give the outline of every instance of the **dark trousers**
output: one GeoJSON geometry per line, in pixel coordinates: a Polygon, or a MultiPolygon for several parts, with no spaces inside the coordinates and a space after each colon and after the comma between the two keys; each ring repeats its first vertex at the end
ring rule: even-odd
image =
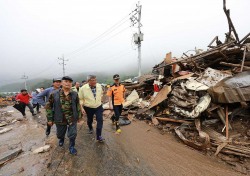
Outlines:
{"type": "Polygon", "coordinates": [[[32,114],[34,114],[33,105],[32,107],[31,103],[27,104],[25,104],[23,110],[22,112],[21,110],[22,115],[25,116],[26,115],[25,111],[27,105],[29,109],[32,114]]]}
{"type": "Polygon", "coordinates": [[[25,105],[28,106],[29,109],[32,114],[34,114],[34,112],[33,107],[31,103],[29,103],[25,105]]]}
{"type": "Polygon", "coordinates": [[[119,121],[119,118],[122,112],[123,105],[113,105],[113,109],[115,114],[115,121],[119,121]]]}
{"type": "Polygon", "coordinates": [[[90,130],[94,129],[93,128],[92,124],[93,122],[93,116],[96,115],[96,119],[97,123],[96,133],[97,137],[101,136],[102,132],[103,124],[103,109],[102,105],[96,108],[91,108],[84,106],[84,109],[87,115],[87,123],[90,130]]]}
{"type": "Polygon", "coordinates": [[[39,111],[40,106],[38,102],[37,104],[33,104],[33,110],[35,107],[38,113],[39,111]]]}
{"type": "Polygon", "coordinates": [[[56,124],[57,132],[57,138],[60,139],[64,139],[65,137],[66,131],[67,133],[67,135],[70,140],[74,140],[76,138],[77,134],[77,123],[74,123],[70,125],[62,125],[56,124]]]}
{"type": "Polygon", "coordinates": [[[12,106],[22,113],[23,116],[25,116],[25,110],[26,104],[22,102],[16,102],[14,106],[12,106]]]}

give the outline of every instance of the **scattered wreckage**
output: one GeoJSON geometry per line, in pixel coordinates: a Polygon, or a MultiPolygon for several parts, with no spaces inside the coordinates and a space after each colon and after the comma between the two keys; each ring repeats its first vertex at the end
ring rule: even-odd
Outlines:
{"type": "Polygon", "coordinates": [[[226,39],[223,44],[216,36],[208,46],[208,50],[204,51],[196,49],[196,55],[187,55],[185,52],[181,58],[172,57],[172,53],[167,53],[163,61],[154,67],[151,75],[144,75],[135,81],[127,80],[123,82],[127,90],[131,92],[127,99],[123,113],[136,118],[147,120],[166,132],[166,128],[172,129],[185,144],[194,148],[205,151],[212,151],[217,155],[228,163],[235,166],[236,170],[246,174],[246,170],[250,171],[249,161],[243,158],[250,158],[250,37],[250,33],[240,40],[234,28],[233,29],[230,17],[229,18],[230,33],[226,33],[226,39]],[[154,89],[154,85],[156,80],[161,82],[160,87],[160,91],[155,94],[154,89]],[[241,165],[233,163],[231,161],[241,161],[241,165]],[[213,43],[216,43],[214,47],[213,43]]]}

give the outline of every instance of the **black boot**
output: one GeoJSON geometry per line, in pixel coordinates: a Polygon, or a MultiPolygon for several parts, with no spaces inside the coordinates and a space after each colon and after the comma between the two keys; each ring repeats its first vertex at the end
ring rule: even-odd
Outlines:
{"type": "Polygon", "coordinates": [[[113,126],[115,123],[115,115],[112,115],[110,119],[111,119],[113,126]]]}
{"type": "Polygon", "coordinates": [[[69,150],[70,154],[75,155],[77,154],[77,150],[75,148],[75,139],[70,139],[70,141],[69,150]]]}
{"type": "Polygon", "coordinates": [[[64,144],[64,138],[60,138],[62,139],[59,139],[59,145],[61,148],[64,144]]]}
{"type": "Polygon", "coordinates": [[[50,127],[47,123],[46,136],[50,136],[49,135],[51,131],[51,125],[50,127]]]}

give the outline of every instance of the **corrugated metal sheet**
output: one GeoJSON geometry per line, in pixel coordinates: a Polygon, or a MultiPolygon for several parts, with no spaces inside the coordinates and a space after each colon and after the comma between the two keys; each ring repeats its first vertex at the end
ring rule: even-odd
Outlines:
{"type": "Polygon", "coordinates": [[[214,86],[209,88],[208,91],[212,98],[213,102],[220,103],[230,103],[243,102],[250,101],[250,71],[246,71],[238,74],[233,77],[226,78],[221,81],[214,86]]]}

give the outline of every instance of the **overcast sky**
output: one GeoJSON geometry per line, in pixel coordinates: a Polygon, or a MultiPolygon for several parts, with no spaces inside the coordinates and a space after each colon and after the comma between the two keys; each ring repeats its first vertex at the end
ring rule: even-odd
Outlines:
{"type": "MultiPolygon", "coordinates": [[[[66,66],[66,74],[85,72],[87,71],[100,72],[113,71],[114,73],[119,71],[137,67],[137,51],[135,46],[132,42],[132,34],[136,32],[137,28],[130,27],[129,13],[135,9],[137,1],[133,0],[31,0],[0,0],[0,59],[1,63],[0,74],[0,85],[20,80],[21,75],[25,72],[29,77],[29,79],[43,77],[56,77],[62,75],[62,67],[60,66],[57,58],[64,54],[65,59],[69,59],[66,66]],[[93,40],[116,24],[119,22],[117,26],[97,39],[93,40]]],[[[224,40],[224,33],[228,31],[228,25],[222,6],[224,0],[142,0],[142,17],[141,21],[143,26],[141,29],[144,34],[144,40],[142,44],[142,59],[143,67],[148,64],[153,66],[162,60],[167,52],[172,51],[173,56],[180,57],[182,53],[195,47],[204,49],[217,34],[223,42],[224,40]]],[[[231,17],[241,40],[250,30],[249,16],[250,0],[227,0],[227,6],[231,11],[231,17]]]]}

